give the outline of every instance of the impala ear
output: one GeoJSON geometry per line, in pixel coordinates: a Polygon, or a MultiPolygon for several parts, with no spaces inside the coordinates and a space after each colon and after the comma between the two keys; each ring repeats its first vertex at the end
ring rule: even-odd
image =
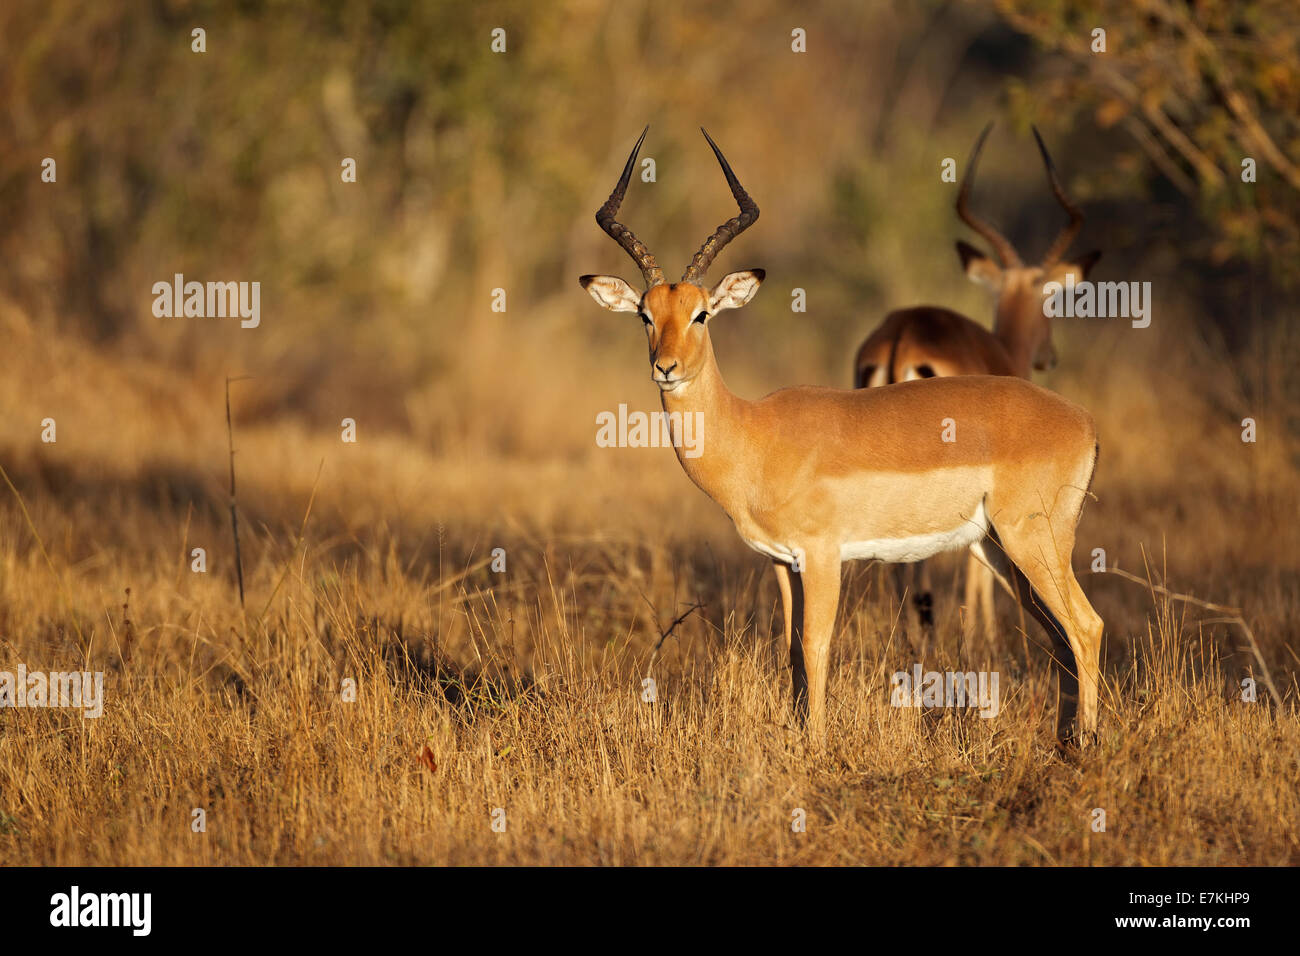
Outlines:
{"type": "Polygon", "coordinates": [[[964,241],[958,240],[956,246],[963,269],[968,278],[977,283],[992,288],[996,287],[1001,277],[1001,269],[982,252],[964,241]]]}
{"type": "Polygon", "coordinates": [[[711,292],[709,298],[709,311],[715,313],[723,310],[740,308],[748,302],[756,293],[765,276],[765,269],[752,269],[728,274],[721,279],[711,292]]]}
{"type": "Polygon", "coordinates": [[[578,278],[581,284],[598,304],[609,310],[624,312],[636,312],[640,309],[641,296],[624,280],[616,276],[602,275],[584,275],[578,278]]]}

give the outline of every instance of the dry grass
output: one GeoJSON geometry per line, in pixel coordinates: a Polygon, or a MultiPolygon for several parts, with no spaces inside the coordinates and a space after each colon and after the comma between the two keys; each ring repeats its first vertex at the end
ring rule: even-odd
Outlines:
{"type": "MultiPolygon", "coordinates": [[[[587,412],[650,390],[639,377],[613,393],[620,366],[545,401],[585,408],[558,427],[544,455],[537,435],[522,432],[514,448],[443,438],[432,453],[408,434],[369,435],[354,448],[298,419],[245,419],[236,425],[248,610],[238,608],[223,487],[225,437],[218,369],[200,369],[187,385],[143,363],[42,336],[16,337],[15,374],[1,383],[0,459],[29,509],[31,527],[8,487],[0,511],[0,669],[106,670],[109,703],[98,721],[64,710],[0,710],[0,864],[698,863],[721,864],[1294,864],[1300,861],[1296,510],[1293,449],[1276,443],[1233,448],[1235,412],[1214,418],[1209,399],[1156,427],[1142,405],[1153,391],[1169,402],[1192,402],[1181,368],[1139,390],[1117,372],[1101,388],[1087,363],[1057,387],[1083,394],[1102,424],[1102,464],[1075,558],[1081,568],[1096,545],[1126,568],[1185,591],[1245,609],[1285,705],[1240,702],[1237,681],[1259,669],[1238,631],[1212,614],[1113,576],[1083,580],[1107,626],[1101,745],[1072,764],[1052,751],[1053,692],[1039,634],[999,602],[1004,635],[994,648],[960,646],[952,561],[940,563],[940,652],[925,667],[1000,671],[1003,711],[992,721],[951,714],[934,720],[889,706],[889,674],[913,663],[879,568],[856,565],[848,576],[834,658],[829,751],[812,755],[791,725],[787,674],[772,659],[777,597],[766,570],[665,453],[595,450],[587,412]],[[34,424],[47,414],[59,419],[59,444],[40,445],[34,424]],[[206,546],[210,573],[191,573],[188,552],[206,546]],[[505,575],[484,565],[492,547],[507,549],[505,575]],[[207,833],[191,833],[191,810],[207,809],[207,833]],[[704,605],[662,640],[667,625],[695,602],[704,605]],[[640,700],[645,676],[657,680],[658,702],[640,700]],[[807,833],[790,831],[795,808],[807,810],[807,833]],[[505,808],[507,832],[492,832],[490,812],[505,808]],[[340,699],[344,678],[358,682],[355,703],[340,699]],[[1096,807],[1106,810],[1106,833],[1090,829],[1096,807]]],[[[520,395],[480,385],[466,417],[499,424],[520,395]]],[[[527,394],[530,371],[517,361],[500,372],[527,394]]],[[[486,369],[486,354],[467,356],[467,368],[486,369]]]]}

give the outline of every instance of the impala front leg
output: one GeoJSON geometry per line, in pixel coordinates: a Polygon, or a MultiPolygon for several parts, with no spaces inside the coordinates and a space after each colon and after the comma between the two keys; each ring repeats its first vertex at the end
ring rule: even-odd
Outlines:
{"type": "Polygon", "coordinates": [[[803,602],[802,627],[797,644],[792,642],[791,657],[794,670],[794,694],[796,713],[805,722],[812,740],[819,744],[824,741],[826,730],[826,695],[830,647],[839,604],[841,561],[838,552],[803,556],[799,576],[802,587],[803,602]],[[796,645],[799,650],[796,664],[796,645]]]}
{"type": "Polygon", "coordinates": [[[802,626],[802,585],[798,578],[783,561],[774,561],[773,566],[782,602],[783,616],[783,630],[781,636],[777,638],[778,665],[790,660],[792,665],[791,648],[798,641],[797,632],[802,626]]]}

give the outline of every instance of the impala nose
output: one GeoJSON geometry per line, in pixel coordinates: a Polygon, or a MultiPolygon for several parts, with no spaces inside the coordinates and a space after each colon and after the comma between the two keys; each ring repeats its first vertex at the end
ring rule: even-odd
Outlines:
{"type": "Polygon", "coordinates": [[[666,368],[660,364],[656,362],[655,367],[661,374],[666,381],[670,372],[675,369],[678,363],[674,362],[666,368]]]}

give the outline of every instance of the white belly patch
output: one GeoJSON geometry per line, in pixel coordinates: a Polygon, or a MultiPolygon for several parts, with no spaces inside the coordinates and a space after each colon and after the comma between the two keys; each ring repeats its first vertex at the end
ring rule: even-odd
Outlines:
{"type": "MultiPolygon", "coordinates": [[[[940,552],[964,548],[983,538],[988,531],[989,523],[982,500],[977,506],[973,515],[949,531],[903,537],[844,542],[840,547],[840,560],[874,559],[892,563],[904,563],[922,560],[940,552]]],[[[792,565],[801,556],[801,549],[795,546],[744,538],[745,543],[754,550],[778,561],[792,565]]]]}
{"type": "Polygon", "coordinates": [[[982,500],[972,516],[950,531],[903,537],[844,542],[841,546],[841,560],[875,559],[891,563],[904,563],[922,560],[940,552],[964,548],[979,540],[988,532],[989,523],[982,500]]]}

